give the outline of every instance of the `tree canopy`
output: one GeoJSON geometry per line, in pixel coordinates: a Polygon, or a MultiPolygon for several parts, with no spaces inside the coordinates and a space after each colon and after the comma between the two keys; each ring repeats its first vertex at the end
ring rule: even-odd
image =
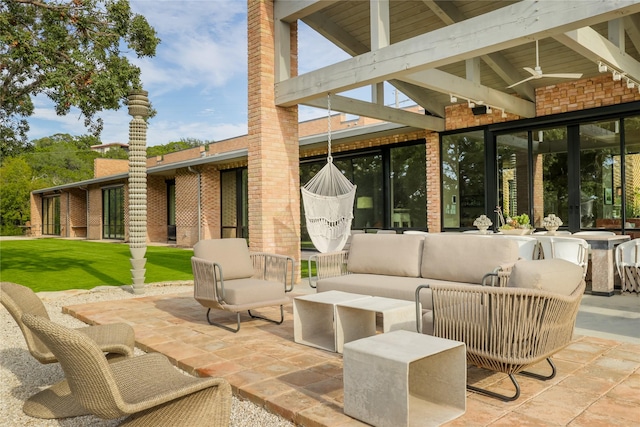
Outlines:
{"type": "Polygon", "coordinates": [[[96,115],[103,110],[114,110],[125,104],[128,91],[142,87],[139,68],[128,61],[122,50],[125,46],[139,57],[153,57],[159,40],[154,30],[143,16],[132,13],[128,0],[0,0],[0,106],[0,142],[0,156],[4,156],[26,141],[26,135],[29,128],[27,120],[34,112],[32,97],[42,93],[52,99],[57,115],[66,115],[72,107],[78,107],[85,120],[85,126],[97,136],[102,128],[102,120],[96,115]]]}

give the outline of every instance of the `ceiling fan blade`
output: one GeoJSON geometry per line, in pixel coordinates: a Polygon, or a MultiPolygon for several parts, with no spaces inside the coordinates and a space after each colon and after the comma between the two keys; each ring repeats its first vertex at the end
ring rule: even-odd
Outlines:
{"type": "Polygon", "coordinates": [[[536,76],[542,73],[538,73],[535,69],[528,67],[523,67],[523,69],[530,73],[532,76],[536,76]]]}
{"type": "Polygon", "coordinates": [[[536,76],[532,76],[530,77],[529,77],[520,81],[509,86],[506,88],[511,88],[528,81],[536,78],[536,76]]]}
{"type": "Polygon", "coordinates": [[[543,74],[542,77],[556,78],[560,78],[577,79],[582,77],[582,73],[554,73],[550,74],[543,74]]]}

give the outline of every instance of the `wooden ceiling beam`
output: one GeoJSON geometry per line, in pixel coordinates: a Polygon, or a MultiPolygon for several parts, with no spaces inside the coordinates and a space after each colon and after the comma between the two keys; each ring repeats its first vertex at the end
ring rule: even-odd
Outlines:
{"type": "Polygon", "coordinates": [[[450,64],[470,58],[517,46],[535,39],[551,36],[630,14],[640,12],[640,0],[621,0],[614,2],[604,2],[596,0],[586,0],[579,2],[541,2],[533,0],[524,0],[497,10],[392,45],[372,52],[365,53],[351,59],[285,80],[276,84],[276,104],[282,106],[292,106],[318,97],[329,92],[336,93],[400,77],[415,72],[450,64]]]}

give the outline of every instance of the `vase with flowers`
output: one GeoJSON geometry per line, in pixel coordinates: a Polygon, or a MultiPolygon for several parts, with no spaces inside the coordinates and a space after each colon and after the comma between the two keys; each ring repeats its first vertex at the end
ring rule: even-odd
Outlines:
{"type": "Polygon", "coordinates": [[[549,215],[543,218],[543,220],[542,224],[545,228],[547,230],[547,234],[550,235],[554,235],[557,230],[563,223],[561,219],[554,214],[549,214],[549,215]]]}
{"type": "Polygon", "coordinates": [[[489,218],[484,214],[475,219],[473,225],[478,228],[480,234],[488,234],[488,229],[492,224],[492,222],[490,218],[489,218]]]}

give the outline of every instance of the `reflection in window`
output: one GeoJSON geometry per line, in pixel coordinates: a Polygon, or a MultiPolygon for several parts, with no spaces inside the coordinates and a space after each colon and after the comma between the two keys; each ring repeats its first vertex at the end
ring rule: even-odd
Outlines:
{"type": "Polygon", "coordinates": [[[60,196],[54,196],[52,197],[46,197],[42,199],[43,211],[43,216],[42,233],[45,235],[60,235],[60,196]]]}
{"type": "MultiPolygon", "coordinates": [[[[568,177],[568,158],[567,127],[559,127],[532,132],[533,148],[533,180],[534,206],[533,225],[538,228],[542,228],[542,221],[544,217],[552,213],[561,218],[566,225],[568,221],[569,206],[568,177]],[[542,195],[542,204],[539,203],[542,195]]],[[[525,212],[520,208],[521,213],[525,212]]]]}
{"type": "Polygon", "coordinates": [[[443,196],[443,224],[445,228],[472,227],[474,219],[487,212],[485,205],[485,148],[483,131],[474,131],[464,133],[442,136],[442,174],[443,196]]]}
{"type": "Polygon", "coordinates": [[[124,187],[121,186],[103,189],[103,239],[124,239],[124,187]]]}
{"type": "Polygon", "coordinates": [[[424,144],[416,145],[395,148],[391,148],[391,205],[392,209],[391,228],[426,228],[426,152],[424,144]]]}
{"type": "Polygon", "coordinates": [[[615,188],[620,186],[621,179],[620,160],[620,123],[617,119],[612,121],[598,122],[580,125],[580,187],[581,191],[580,218],[580,228],[620,228],[620,200],[614,200],[615,188]]]}
{"type": "Polygon", "coordinates": [[[247,198],[248,186],[247,181],[248,177],[247,173],[248,169],[244,168],[221,171],[221,214],[222,238],[248,238],[248,215],[247,198]]]}
{"type": "Polygon", "coordinates": [[[625,190],[624,195],[627,202],[623,204],[623,195],[621,186],[614,184],[615,188],[614,195],[614,207],[619,204],[625,206],[626,220],[625,229],[632,229],[640,228],[640,116],[625,118],[623,122],[625,145],[625,190]]]}
{"type": "Polygon", "coordinates": [[[497,137],[498,175],[498,202],[505,217],[518,215],[524,213],[529,214],[529,182],[528,159],[528,133],[523,131],[512,134],[500,135],[497,137]]]}

